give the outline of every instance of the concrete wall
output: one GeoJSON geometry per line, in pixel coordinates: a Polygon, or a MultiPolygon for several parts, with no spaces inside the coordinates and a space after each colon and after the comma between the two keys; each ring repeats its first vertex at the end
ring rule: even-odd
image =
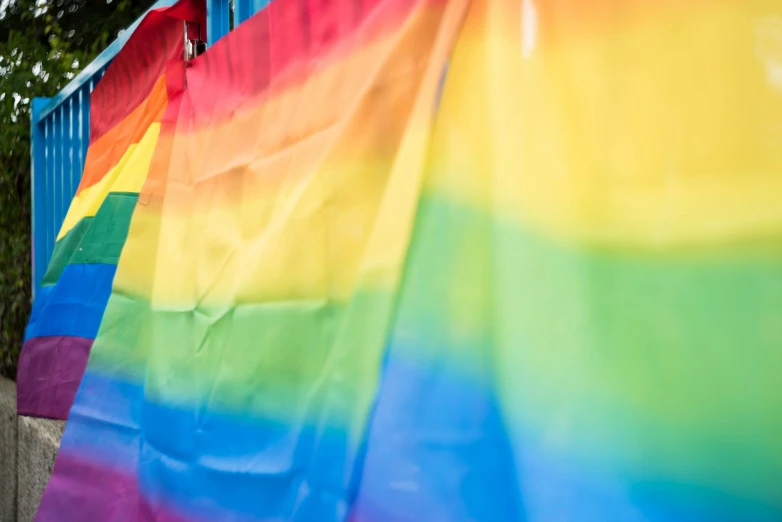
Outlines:
{"type": "Polygon", "coordinates": [[[16,461],[17,453],[17,427],[16,404],[16,387],[12,381],[0,377],[0,522],[12,522],[16,520],[17,474],[17,465],[16,461]]]}
{"type": "Polygon", "coordinates": [[[19,416],[18,420],[17,465],[17,522],[32,522],[34,518],[44,490],[50,478],[59,448],[60,441],[65,425],[65,421],[59,421],[19,416]]]}
{"type": "Polygon", "coordinates": [[[43,492],[52,472],[65,422],[16,416],[16,388],[13,382],[0,378],[0,522],[32,522],[43,492]]]}

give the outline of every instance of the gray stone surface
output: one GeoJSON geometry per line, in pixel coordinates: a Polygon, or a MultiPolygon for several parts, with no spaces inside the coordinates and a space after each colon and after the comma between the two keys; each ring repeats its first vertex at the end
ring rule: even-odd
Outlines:
{"type": "Polygon", "coordinates": [[[18,432],[17,475],[18,483],[17,510],[18,522],[32,522],[39,504],[45,487],[51,475],[65,425],[65,421],[58,421],[18,416],[18,432]]]}
{"type": "Polygon", "coordinates": [[[17,474],[17,429],[16,406],[16,387],[13,381],[0,377],[0,522],[16,522],[17,474]]]}

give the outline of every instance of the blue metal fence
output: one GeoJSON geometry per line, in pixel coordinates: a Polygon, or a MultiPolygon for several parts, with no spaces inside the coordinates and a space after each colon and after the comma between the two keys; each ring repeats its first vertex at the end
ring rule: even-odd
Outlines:
{"type": "MultiPolygon", "coordinates": [[[[81,179],[89,143],[90,126],[89,121],[90,94],[110,63],[125,43],[142,18],[132,25],[53,98],[36,98],[32,100],[31,151],[32,245],[32,273],[33,295],[41,283],[54,247],[55,241],[69,206],[81,179]]],[[[207,42],[209,46],[268,4],[268,0],[206,0],[207,10],[207,42]]],[[[159,8],[174,4],[176,0],[158,0],[150,9],[159,8]]]]}

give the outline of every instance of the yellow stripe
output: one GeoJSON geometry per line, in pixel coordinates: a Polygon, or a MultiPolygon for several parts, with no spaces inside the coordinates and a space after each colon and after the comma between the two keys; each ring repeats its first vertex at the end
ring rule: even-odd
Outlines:
{"type": "Polygon", "coordinates": [[[427,182],[427,191],[489,210],[543,232],[567,239],[648,249],[741,241],[782,232],[782,149],[779,145],[782,88],[772,80],[774,57],[770,31],[761,30],[770,13],[782,14],[781,3],[761,0],[743,2],[697,3],[609,31],[596,33],[553,47],[534,35],[551,35],[553,20],[539,19],[524,48],[520,20],[520,1],[509,11],[509,3],[493,1],[485,25],[467,28],[451,62],[438,121],[450,130],[441,146],[445,152],[427,182]]]}
{"type": "MultiPolygon", "coordinates": [[[[162,210],[151,206],[137,208],[115,280],[115,291],[151,298],[156,305],[168,308],[191,307],[195,302],[207,306],[281,300],[316,299],[345,300],[355,288],[358,269],[374,224],[388,174],[388,160],[365,160],[352,164],[342,161],[317,166],[311,175],[293,176],[282,189],[268,193],[263,186],[265,172],[216,176],[193,186],[177,183],[168,184],[162,210]],[[149,286],[143,280],[152,270],[154,283],[150,294],[142,289],[149,286]]],[[[292,154],[280,160],[291,161],[292,154]]]]}
{"type": "Polygon", "coordinates": [[[146,178],[160,129],[160,123],[152,123],[138,144],[131,144],[116,166],[111,169],[100,181],[84,190],[73,199],[57,239],[64,237],[81,219],[95,215],[109,192],[139,192],[146,178]]]}

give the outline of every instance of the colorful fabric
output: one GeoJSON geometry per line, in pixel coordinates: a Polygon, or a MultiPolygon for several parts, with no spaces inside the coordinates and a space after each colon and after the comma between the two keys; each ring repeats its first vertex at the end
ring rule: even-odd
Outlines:
{"type": "Polygon", "coordinates": [[[21,414],[61,419],[66,419],[81,379],[110,294],[115,271],[139,193],[147,175],[160,130],[161,119],[167,105],[166,80],[166,61],[179,58],[183,51],[182,22],[176,17],[184,8],[180,6],[176,12],[171,9],[154,11],[138,27],[134,36],[121,50],[91,94],[91,132],[84,172],[57,238],[50,262],[35,301],[26,333],[18,371],[18,409],[21,414]]]}
{"type": "Polygon", "coordinates": [[[782,368],[782,194],[780,4],[777,0],[624,1],[392,0],[322,1],[276,0],[185,68],[169,67],[167,79],[183,73],[181,88],[171,89],[155,152],[122,250],[113,286],[37,520],[145,521],[280,520],[327,522],[608,521],[769,522],[782,519],[782,393],[776,379],[782,368]]]}

